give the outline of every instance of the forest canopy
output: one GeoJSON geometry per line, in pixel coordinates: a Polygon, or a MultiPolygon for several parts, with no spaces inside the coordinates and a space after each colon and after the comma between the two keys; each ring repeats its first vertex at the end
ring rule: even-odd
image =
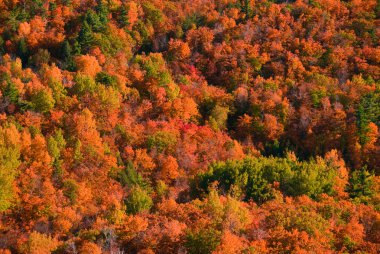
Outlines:
{"type": "Polygon", "coordinates": [[[380,0],[374,0],[111,0],[0,0],[0,254],[132,253],[141,254],[180,253],[197,254],[280,253],[380,253],[380,0]]]}

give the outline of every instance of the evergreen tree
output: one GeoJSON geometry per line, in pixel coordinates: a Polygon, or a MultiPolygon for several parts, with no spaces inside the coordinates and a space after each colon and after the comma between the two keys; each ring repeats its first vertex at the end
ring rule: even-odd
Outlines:
{"type": "Polygon", "coordinates": [[[13,82],[9,81],[7,81],[7,85],[4,90],[3,93],[4,97],[7,97],[11,103],[17,103],[19,98],[19,93],[17,88],[13,82]]]}
{"type": "Polygon", "coordinates": [[[108,6],[105,6],[101,0],[98,0],[98,4],[96,8],[96,11],[99,17],[99,19],[104,28],[108,22],[108,19],[109,11],[107,7],[108,6]]]}
{"type": "MultiPolygon", "coordinates": [[[[72,48],[70,44],[67,40],[65,40],[62,45],[62,58],[64,62],[64,68],[65,68],[70,71],[74,71],[75,70],[75,66],[74,62],[73,57],[74,50],[72,48]]],[[[79,49],[76,49],[77,53],[79,54],[80,52],[80,47],[76,40],[75,42],[79,48],[79,49]]]]}
{"type": "Polygon", "coordinates": [[[84,52],[88,50],[92,45],[94,40],[93,32],[90,26],[87,21],[84,21],[81,29],[78,36],[78,42],[81,47],[81,51],[84,52]]]}
{"type": "Polygon", "coordinates": [[[351,198],[355,198],[364,199],[372,196],[374,193],[372,188],[374,183],[373,178],[374,180],[374,176],[369,171],[368,172],[366,167],[364,167],[359,170],[353,171],[349,180],[349,182],[348,191],[351,198]]]}
{"type": "Polygon", "coordinates": [[[79,188],[77,183],[76,181],[72,179],[67,179],[69,180],[64,181],[63,186],[63,194],[69,199],[72,204],[76,204],[75,203],[78,197],[79,193],[78,188],[79,188]]]}
{"type": "Polygon", "coordinates": [[[66,61],[72,57],[72,50],[70,44],[67,40],[65,40],[62,45],[62,58],[66,61]]]}
{"type": "Polygon", "coordinates": [[[99,32],[103,30],[104,26],[104,25],[101,21],[99,16],[98,15],[98,14],[91,10],[89,10],[86,14],[85,21],[87,22],[94,32],[99,32]]]}
{"type": "Polygon", "coordinates": [[[75,163],[80,163],[83,158],[83,155],[81,150],[82,146],[81,140],[77,139],[74,146],[73,158],[75,163]]]}
{"type": "Polygon", "coordinates": [[[5,53],[4,46],[4,40],[0,35],[0,55],[1,55],[5,53]]]}
{"type": "Polygon", "coordinates": [[[368,139],[367,134],[369,130],[369,126],[370,122],[380,125],[380,93],[377,91],[369,94],[363,97],[358,107],[356,114],[359,139],[360,144],[363,145],[367,143],[368,139]]]}
{"type": "Polygon", "coordinates": [[[62,4],[64,4],[66,6],[71,6],[72,4],[72,0],[62,0],[62,4]]]}
{"type": "Polygon", "coordinates": [[[60,159],[62,150],[65,148],[66,144],[65,140],[63,136],[62,131],[60,128],[53,136],[49,137],[47,144],[48,151],[52,158],[53,159],[52,164],[54,166],[55,170],[54,172],[55,176],[59,177],[59,179],[62,175],[62,167],[61,169],[62,160],[60,159]]]}
{"type": "Polygon", "coordinates": [[[20,58],[23,66],[26,66],[28,61],[29,56],[29,52],[27,46],[27,44],[25,38],[22,38],[19,42],[17,52],[17,54],[20,58]]]}
{"type": "Polygon", "coordinates": [[[72,47],[72,54],[73,56],[80,55],[81,53],[81,49],[82,51],[80,43],[79,44],[78,40],[75,40],[72,47]]]}
{"type": "Polygon", "coordinates": [[[129,25],[130,24],[128,14],[129,11],[125,5],[122,5],[120,10],[120,14],[118,18],[119,24],[122,26],[120,27],[125,27],[129,25]]]}
{"type": "Polygon", "coordinates": [[[139,186],[145,189],[149,188],[148,187],[147,184],[144,180],[142,176],[136,171],[132,163],[133,162],[128,161],[127,165],[124,170],[123,170],[119,173],[118,178],[119,182],[124,186],[130,186],[128,187],[135,186],[139,186]]]}
{"type": "Polygon", "coordinates": [[[245,14],[245,19],[249,19],[251,15],[252,10],[251,9],[250,4],[250,0],[240,0],[241,9],[245,14]]]}

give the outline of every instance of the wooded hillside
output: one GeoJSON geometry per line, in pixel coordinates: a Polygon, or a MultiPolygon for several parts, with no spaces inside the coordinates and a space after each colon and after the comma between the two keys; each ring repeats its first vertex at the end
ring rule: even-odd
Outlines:
{"type": "Polygon", "coordinates": [[[49,0],[0,0],[0,254],[21,253],[89,254],[108,253],[164,254],[313,253],[380,253],[380,1],[376,0],[49,0]]]}

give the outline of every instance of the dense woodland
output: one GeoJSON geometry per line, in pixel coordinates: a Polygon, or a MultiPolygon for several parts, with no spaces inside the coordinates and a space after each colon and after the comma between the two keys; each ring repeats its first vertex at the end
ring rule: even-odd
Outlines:
{"type": "Polygon", "coordinates": [[[137,253],[142,254],[186,253],[190,254],[333,253],[380,253],[380,0],[37,0],[0,0],[0,253],[61,254],[137,253]]]}

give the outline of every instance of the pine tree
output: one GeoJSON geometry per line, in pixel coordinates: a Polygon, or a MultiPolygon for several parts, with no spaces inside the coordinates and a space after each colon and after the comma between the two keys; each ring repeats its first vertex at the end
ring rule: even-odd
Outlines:
{"type": "Polygon", "coordinates": [[[74,42],[76,42],[76,46],[79,47],[79,48],[73,50],[70,44],[67,40],[65,40],[62,45],[62,58],[64,62],[64,68],[70,71],[75,71],[75,64],[73,58],[73,53],[75,53],[75,51],[78,55],[80,53],[80,47],[77,41],[74,42]],[[77,50],[78,52],[76,52],[77,50]]]}
{"type": "Polygon", "coordinates": [[[62,58],[66,61],[72,57],[72,50],[70,44],[67,40],[65,40],[62,45],[62,58]]]}
{"type": "Polygon", "coordinates": [[[85,21],[87,22],[94,32],[100,32],[104,28],[104,24],[101,22],[100,18],[96,12],[95,14],[95,12],[91,10],[86,13],[85,21]]]}
{"type": "Polygon", "coordinates": [[[82,51],[86,51],[91,47],[94,40],[94,38],[92,30],[90,26],[87,22],[88,21],[84,21],[81,29],[78,36],[78,42],[81,47],[82,51]]]}
{"type": "Polygon", "coordinates": [[[378,92],[374,92],[367,95],[363,97],[358,107],[356,114],[358,131],[359,139],[360,144],[363,145],[367,143],[369,138],[366,136],[369,131],[369,127],[370,121],[378,125],[380,124],[380,95],[378,92]]]}
{"type": "Polygon", "coordinates": [[[25,38],[22,38],[19,42],[17,51],[17,55],[19,56],[22,61],[23,66],[27,65],[29,54],[26,41],[25,38]]]}
{"type": "Polygon", "coordinates": [[[241,9],[245,14],[245,19],[248,19],[250,16],[252,11],[250,5],[250,1],[248,0],[240,0],[241,9]]]}
{"type": "Polygon", "coordinates": [[[52,161],[52,165],[53,165],[55,169],[54,173],[56,177],[61,177],[63,173],[61,166],[62,162],[61,158],[60,160],[62,150],[66,147],[66,142],[63,136],[62,131],[60,128],[55,134],[54,136],[49,137],[47,144],[49,153],[51,156],[53,160],[52,161]]]}
{"type": "Polygon", "coordinates": [[[109,11],[107,7],[108,6],[105,6],[101,0],[98,0],[98,4],[96,8],[96,11],[99,17],[100,22],[102,23],[103,27],[105,27],[108,22],[108,19],[109,11]]]}
{"type": "Polygon", "coordinates": [[[80,55],[82,48],[81,50],[81,46],[79,42],[77,41],[79,40],[75,40],[72,47],[72,54],[73,56],[80,55]]]}
{"type": "Polygon", "coordinates": [[[5,53],[4,44],[4,40],[0,35],[0,54],[4,54],[5,53]]]}
{"type": "Polygon", "coordinates": [[[361,199],[370,197],[374,194],[372,188],[374,183],[373,180],[374,176],[369,171],[368,172],[366,167],[364,167],[359,170],[354,171],[351,176],[349,180],[349,182],[348,191],[351,198],[357,198],[361,199]]]}
{"type": "Polygon", "coordinates": [[[129,11],[125,5],[122,5],[120,11],[119,19],[118,20],[121,26],[121,27],[125,27],[129,25],[130,24],[128,14],[129,16],[129,11]]]}
{"type": "Polygon", "coordinates": [[[7,97],[11,103],[17,103],[19,98],[19,94],[18,90],[15,85],[15,84],[9,81],[8,81],[3,93],[4,97],[7,97]]]}
{"type": "Polygon", "coordinates": [[[74,151],[73,158],[76,163],[78,163],[83,159],[83,155],[81,151],[82,145],[81,141],[78,139],[77,139],[74,147],[74,151]]]}

